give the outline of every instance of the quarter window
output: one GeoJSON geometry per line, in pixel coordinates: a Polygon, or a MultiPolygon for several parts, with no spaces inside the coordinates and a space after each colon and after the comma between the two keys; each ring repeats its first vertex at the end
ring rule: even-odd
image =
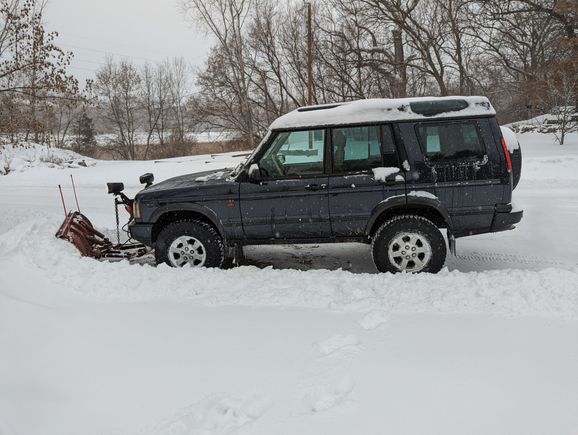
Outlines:
{"type": "Polygon", "coordinates": [[[475,122],[455,122],[451,123],[421,124],[416,127],[417,134],[422,148],[428,160],[434,162],[438,162],[462,160],[479,160],[483,159],[484,154],[484,148],[475,122]]]}
{"type": "Polygon", "coordinates": [[[309,176],[320,175],[324,173],[324,149],[325,129],[318,129],[316,130],[310,130],[286,132],[281,132],[277,135],[268,149],[260,160],[259,166],[266,177],[271,178],[297,176],[309,176]]]}

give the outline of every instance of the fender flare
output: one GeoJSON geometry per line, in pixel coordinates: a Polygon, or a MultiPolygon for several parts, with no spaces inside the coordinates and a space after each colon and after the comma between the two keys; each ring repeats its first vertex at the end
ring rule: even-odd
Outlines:
{"type": "Polygon", "coordinates": [[[429,208],[440,214],[448,228],[448,231],[452,232],[452,221],[449,212],[443,203],[437,198],[433,198],[408,195],[400,195],[395,197],[391,197],[377,204],[373,210],[367,224],[365,234],[369,236],[374,225],[381,215],[394,209],[405,210],[410,213],[412,209],[419,208],[429,208]]]}
{"type": "Polygon", "coordinates": [[[166,213],[184,211],[193,212],[201,215],[211,222],[217,229],[221,237],[225,238],[226,234],[222,223],[215,212],[211,209],[200,204],[187,202],[188,203],[182,203],[170,203],[157,208],[151,215],[148,221],[155,225],[159,219],[166,213]]]}

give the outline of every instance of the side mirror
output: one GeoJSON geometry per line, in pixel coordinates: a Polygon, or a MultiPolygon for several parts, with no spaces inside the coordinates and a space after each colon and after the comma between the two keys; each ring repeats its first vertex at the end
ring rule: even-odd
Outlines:
{"type": "Polygon", "coordinates": [[[124,189],[124,184],[119,182],[110,182],[108,183],[107,184],[107,192],[110,194],[117,195],[121,193],[124,189]]]}
{"type": "Polygon", "coordinates": [[[248,170],[248,178],[250,182],[256,183],[260,182],[262,178],[261,173],[261,171],[258,165],[259,164],[254,163],[252,164],[251,164],[248,170]]]}
{"type": "Polygon", "coordinates": [[[147,188],[153,184],[154,180],[154,175],[151,173],[146,173],[142,175],[141,175],[139,179],[139,180],[141,184],[145,184],[145,188],[147,188]]]}

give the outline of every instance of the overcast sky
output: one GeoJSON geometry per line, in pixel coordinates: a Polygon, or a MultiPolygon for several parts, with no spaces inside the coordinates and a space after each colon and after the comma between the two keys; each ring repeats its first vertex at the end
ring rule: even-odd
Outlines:
{"type": "Polygon", "coordinates": [[[139,63],[159,61],[169,57],[182,56],[192,65],[202,66],[211,43],[203,31],[197,29],[190,23],[186,22],[178,7],[178,0],[49,0],[45,15],[46,29],[59,31],[57,44],[63,48],[74,52],[75,57],[70,70],[82,82],[87,78],[93,77],[95,72],[102,64],[107,53],[117,58],[127,58],[139,63]]]}

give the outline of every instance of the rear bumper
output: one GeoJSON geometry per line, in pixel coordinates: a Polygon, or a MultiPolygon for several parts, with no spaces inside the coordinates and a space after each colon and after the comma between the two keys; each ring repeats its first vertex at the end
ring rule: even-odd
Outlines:
{"type": "Polygon", "coordinates": [[[523,210],[512,211],[511,205],[501,207],[497,207],[494,215],[490,231],[495,232],[510,230],[515,228],[515,224],[519,223],[523,216],[523,210]]]}
{"type": "Polygon", "coordinates": [[[151,224],[133,223],[129,225],[129,230],[132,238],[148,246],[152,246],[152,231],[153,225],[151,224]]]}

